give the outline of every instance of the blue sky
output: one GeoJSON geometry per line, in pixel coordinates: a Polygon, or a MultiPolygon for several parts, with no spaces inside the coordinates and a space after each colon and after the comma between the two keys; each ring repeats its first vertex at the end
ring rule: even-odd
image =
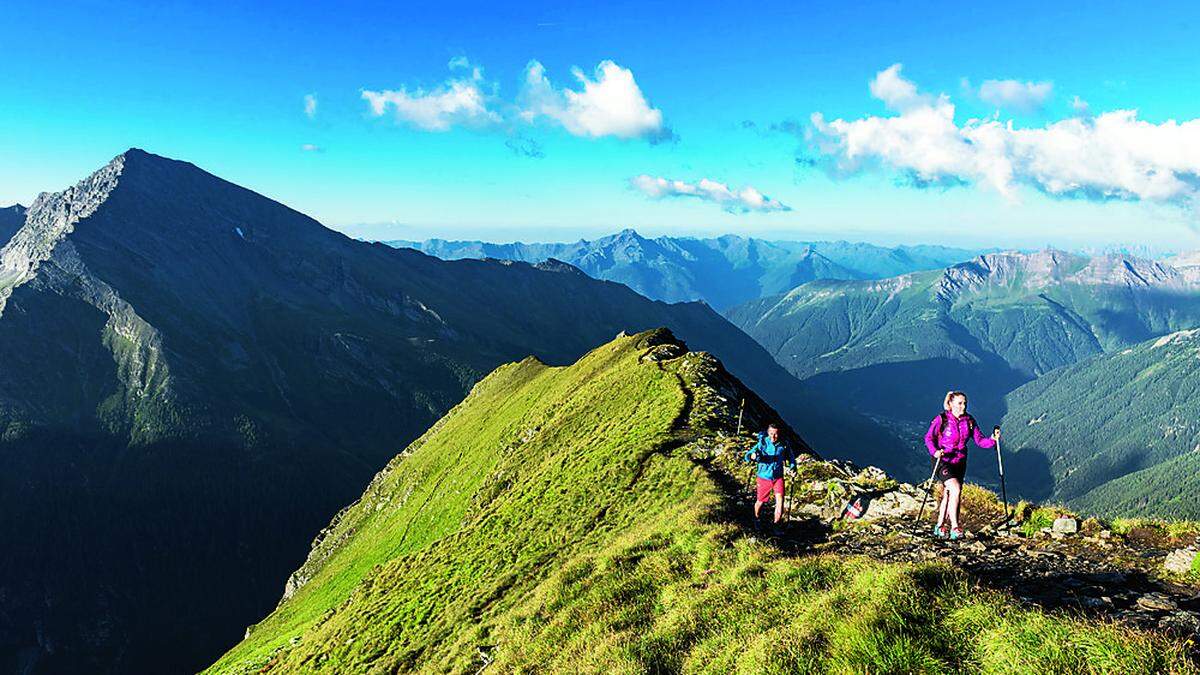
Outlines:
{"type": "Polygon", "coordinates": [[[781,4],[617,2],[591,8],[542,5],[347,3],[72,3],[68,6],[16,1],[0,29],[0,204],[30,201],[38,192],[67,186],[130,146],[185,160],[312,215],[330,226],[361,236],[568,240],[634,227],[647,234],[703,235],[730,232],[782,238],[840,237],[885,242],[938,242],[1005,246],[1143,244],[1166,248],[1199,248],[1200,126],[1200,61],[1194,47],[1200,15],[1196,4],[1097,3],[1080,14],[1029,3],[908,9],[896,3],[781,4]]]}

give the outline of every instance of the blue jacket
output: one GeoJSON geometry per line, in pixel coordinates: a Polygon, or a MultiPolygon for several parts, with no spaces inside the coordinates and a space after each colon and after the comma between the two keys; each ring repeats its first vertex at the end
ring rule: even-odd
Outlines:
{"type": "Polygon", "coordinates": [[[757,453],[757,477],[768,480],[774,480],[783,477],[785,461],[795,470],[796,464],[795,453],[782,439],[777,443],[771,441],[765,433],[760,433],[756,444],[745,453],[743,460],[748,463],[752,461],[751,456],[757,453]]]}

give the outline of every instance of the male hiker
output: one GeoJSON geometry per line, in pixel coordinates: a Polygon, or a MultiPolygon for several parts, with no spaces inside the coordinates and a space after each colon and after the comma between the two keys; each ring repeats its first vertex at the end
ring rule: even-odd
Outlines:
{"type": "Polygon", "coordinates": [[[754,505],[755,524],[757,528],[761,505],[768,500],[773,491],[775,496],[774,522],[777,527],[782,517],[785,490],[784,481],[784,462],[788,463],[794,471],[796,464],[796,456],[790,446],[779,437],[779,428],[774,424],[770,424],[765,434],[760,433],[754,446],[744,454],[744,462],[757,462],[757,482],[756,499],[754,505]]]}

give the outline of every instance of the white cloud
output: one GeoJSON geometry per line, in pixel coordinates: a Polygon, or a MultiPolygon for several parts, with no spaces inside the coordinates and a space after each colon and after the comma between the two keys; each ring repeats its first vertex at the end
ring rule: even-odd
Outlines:
{"type": "Polygon", "coordinates": [[[451,79],[429,91],[419,88],[410,93],[405,87],[395,90],[364,90],[361,97],[368,102],[372,114],[377,117],[384,115],[390,107],[398,121],[404,122],[424,131],[444,132],[459,125],[478,128],[500,123],[502,119],[498,113],[489,108],[489,97],[484,90],[485,83],[480,69],[471,67],[464,57],[457,57],[449,63],[452,69],[471,69],[470,77],[451,79]]]}
{"type": "Polygon", "coordinates": [[[309,119],[313,119],[317,113],[318,101],[316,95],[311,93],[304,96],[304,113],[309,119]]]}
{"type": "Polygon", "coordinates": [[[931,100],[928,96],[919,93],[915,84],[901,76],[902,64],[896,63],[876,75],[869,84],[869,88],[871,95],[880,100],[890,109],[902,112],[909,109],[930,104],[931,100]]]}
{"type": "Polygon", "coordinates": [[[519,101],[519,119],[531,123],[542,117],[549,118],[575,136],[598,138],[608,136],[626,139],[641,138],[660,140],[671,136],[671,131],[664,126],[662,112],[650,106],[630,71],[608,60],[602,61],[595,70],[595,79],[590,78],[577,67],[571,71],[583,89],[556,89],[546,76],[544,66],[536,60],[530,62],[526,68],[524,84],[519,101]]]}
{"type": "Polygon", "coordinates": [[[462,76],[452,77],[434,89],[362,90],[362,97],[368,104],[372,115],[379,117],[392,110],[397,120],[426,131],[447,131],[457,126],[484,127],[503,127],[511,132],[517,123],[532,123],[541,118],[549,119],[575,136],[597,138],[610,136],[624,139],[641,138],[656,142],[675,138],[664,124],[662,112],[650,106],[630,71],[606,59],[597,66],[593,79],[577,68],[572,70],[582,89],[556,89],[546,76],[544,66],[535,60],[528,63],[517,100],[507,104],[496,95],[498,86],[484,79],[482,69],[463,56],[455,56],[447,63],[451,71],[467,71],[462,76]]]}
{"type": "Polygon", "coordinates": [[[944,94],[935,100],[918,93],[915,85],[899,77],[899,66],[892,66],[875,78],[889,80],[887,87],[872,87],[872,92],[899,114],[827,121],[821,113],[811,115],[814,145],[837,174],[850,174],[880,166],[905,173],[918,185],[984,184],[1015,200],[1017,185],[1028,185],[1051,196],[1195,203],[1200,186],[1200,119],[1181,122],[1170,120],[1157,124],[1138,119],[1136,110],[1116,110],[1088,118],[1073,117],[1031,128],[1017,128],[1011,120],[1001,121],[998,116],[956,122],[954,106],[944,94]]]}
{"type": "Polygon", "coordinates": [[[986,80],[980,86],[978,95],[981,100],[996,107],[1023,112],[1033,112],[1041,109],[1052,94],[1053,84],[1047,81],[1039,82],[1022,82],[1015,80],[986,80]]]}
{"type": "Polygon", "coordinates": [[[1087,101],[1076,95],[1072,101],[1072,108],[1077,116],[1084,117],[1091,117],[1090,107],[1087,101]]]}
{"type": "Polygon", "coordinates": [[[301,146],[301,150],[305,152],[314,152],[318,153],[325,152],[323,148],[314,144],[307,143],[302,145],[301,146]]]}
{"type": "Polygon", "coordinates": [[[791,208],[776,200],[770,198],[751,186],[747,186],[737,190],[731,189],[725,184],[705,178],[693,183],[642,174],[630,179],[631,186],[652,199],[661,199],[679,197],[690,197],[717,204],[727,211],[735,213],[783,211],[790,211],[791,208]]]}

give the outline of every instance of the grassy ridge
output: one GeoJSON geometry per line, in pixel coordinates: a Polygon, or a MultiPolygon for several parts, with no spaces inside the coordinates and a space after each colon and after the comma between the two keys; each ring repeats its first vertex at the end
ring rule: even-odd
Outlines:
{"type": "Polygon", "coordinates": [[[1096,672],[1192,671],[1180,645],[1143,633],[1015,608],[1008,597],[972,591],[965,578],[944,564],[898,565],[832,557],[787,558],[770,546],[747,538],[720,516],[726,503],[718,477],[695,458],[723,446],[741,390],[709,356],[684,352],[659,331],[621,339],[592,351],[572,367],[549,368],[530,359],[503,367],[477,385],[469,397],[376,477],[363,496],[329,527],[296,578],[304,583],[210,672],[443,672],[591,672],[945,672],[950,670],[1096,672]]]}

